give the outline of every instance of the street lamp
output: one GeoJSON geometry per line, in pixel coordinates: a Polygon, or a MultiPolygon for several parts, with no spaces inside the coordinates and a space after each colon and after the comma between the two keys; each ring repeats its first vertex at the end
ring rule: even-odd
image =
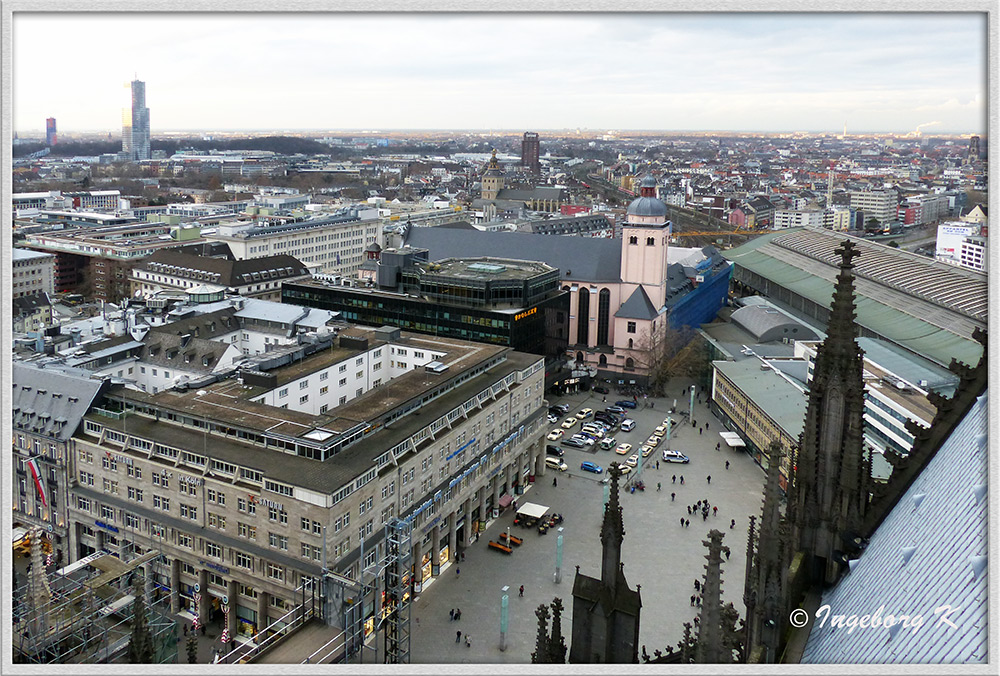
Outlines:
{"type": "Polygon", "coordinates": [[[562,536],[563,527],[559,526],[558,530],[559,534],[556,540],[556,565],[554,578],[554,582],[557,584],[561,583],[561,572],[563,548],[563,534],[562,536]]]}
{"type": "Polygon", "coordinates": [[[509,598],[507,592],[510,587],[506,585],[501,589],[504,593],[501,600],[501,619],[500,642],[499,648],[501,651],[505,651],[507,646],[506,641],[508,625],[508,610],[509,598]]]}
{"type": "Polygon", "coordinates": [[[689,420],[693,420],[693,409],[695,394],[696,386],[692,384],[689,397],[689,420]]]}

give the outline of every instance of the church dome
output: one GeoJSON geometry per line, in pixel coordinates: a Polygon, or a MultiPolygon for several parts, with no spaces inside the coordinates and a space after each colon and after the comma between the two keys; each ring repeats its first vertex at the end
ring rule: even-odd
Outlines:
{"type": "Polygon", "coordinates": [[[640,197],[632,201],[628,207],[627,211],[627,215],[651,217],[666,217],[668,213],[665,203],[655,197],[656,181],[651,174],[647,174],[640,183],[640,197]]]}

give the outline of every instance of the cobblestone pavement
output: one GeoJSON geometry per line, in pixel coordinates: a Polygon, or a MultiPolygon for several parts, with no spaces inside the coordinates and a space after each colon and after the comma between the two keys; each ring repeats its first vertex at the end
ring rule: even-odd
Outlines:
{"type": "MultiPolygon", "coordinates": [[[[601,476],[581,471],[580,462],[588,458],[607,468],[610,462],[626,458],[609,451],[564,448],[568,472],[547,471],[518,501],[539,503],[564,516],[562,582],[554,583],[557,531],[551,530],[545,535],[513,526],[511,532],[525,540],[510,556],[486,548],[513,522],[510,509],[490,523],[480,542],[467,549],[465,561],[445,567],[412,605],[411,663],[529,663],[537,628],[536,608],[558,596],[564,604],[562,626],[567,645],[571,642],[573,581],[577,565],[584,574],[599,578],[601,550],[599,535],[605,486],[599,483],[601,476]],[[509,620],[505,652],[500,650],[500,611],[503,586],[508,586],[509,620]],[[449,620],[450,609],[461,608],[461,620],[449,620]],[[472,636],[472,647],[465,646],[465,635],[472,636]],[[525,587],[524,598],[517,596],[520,585],[525,587]],[[462,631],[462,642],[456,642],[456,631],[462,631]]],[[[723,565],[723,602],[732,601],[741,615],[748,517],[760,513],[764,473],[747,454],[722,446],[716,451],[722,424],[708,412],[707,404],[696,402],[692,418],[700,425],[711,425],[702,433],[688,422],[677,427],[669,446],[690,456],[688,465],[656,463],[667,443],[663,441],[645,461],[641,475],[647,490],[621,494],[625,532],[622,557],[629,586],[640,585],[642,601],[640,643],[650,652],[677,643],[683,634],[683,623],[691,621],[698,610],[690,605],[694,579],[703,579],[706,549],[702,544],[712,527],[725,533],[724,545],[731,548],[730,560],[723,565]],[[719,507],[717,516],[688,515],[686,507],[701,499],[719,507]],[[690,519],[690,528],[680,526],[681,517],[690,519]]],[[[628,441],[637,449],[665,417],[675,398],[685,420],[688,405],[677,382],[669,387],[667,397],[646,400],[653,405],[627,411],[638,422],[633,432],[613,434],[619,442],[628,441]]],[[[621,398],[612,392],[604,403],[601,395],[590,392],[550,399],[550,403],[568,403],[572,413],[585,406],[599,411],[621,398]]]]}

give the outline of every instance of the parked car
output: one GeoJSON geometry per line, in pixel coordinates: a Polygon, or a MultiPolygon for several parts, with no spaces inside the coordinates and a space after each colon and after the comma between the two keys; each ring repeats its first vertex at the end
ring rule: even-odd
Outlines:
{"type": "Polygon", "coordinates": [[[546,435],[547,440],[554,441],[561,439],[565,433],[559,429],[555,429],[551,431],[546,435]]]}
{"type": "Polygon", "coordinates": [[[636,402],[629,400],[620,400],[615,402],[615,405],[626,408],[633,409],[637,408],[636,402]]]}
{"type": "Polygon", "coordinates": [[[550,405],[548,411],[551,415],[562,416],[564,412],[561,406],[557,405],[550,405]]]}
{"type": "Polygon", "coordinates": [[[671,450],[664,450],[662,453],[663,460],[667,462],[680,463],[689,463],[689,457],[679,451],[671,450]]]}
{"type": "Polygon", "coordinates": [[[610,391],[608,387],[603,386],[596,386],[591,389],[596,393],[603,394],[607,395],[610,391]]]}
{"type": "Polygon", "coordinates": [[[606,424],[610,428],[617,426],[621,419],[609,413],[599,412],[594,415],[594,420],[606,424]]]}
{"type": "Polygon", "coordinates": [[[585,442],[575,437],[570,437],[572,438],[562,440],[562,445],[577,448],[584,448],[588,445],[585,442]]]}
{"type": "Polygon", "coordinates": [[[605,409],[607,413],[612,414],[620,415],[624,415],[625,409],[621,406],[616,405],[614,406],[610,406],[605,409]]]}
{"type": "Polygon", "coordinates": [[[629,443],[620,443],[616,449],[616,453],[622,455],[629,453],[633,445],[629,443]]]}
{"type": "Polygon", "coordinates": [[[622,432],[628,432],[635,428],[636,422],[632,419],[626,419],[622,421],[620,428],[622,432]]]}
{"type": "Polygon", "coordinates": [[[546,457],[545,462],[546,466],[555,469],[562,471],[568,471],[568,465],[557,457],[553,457],[549,456],[551,457],[546,457]]]}
{"type": "Polygon", "coordinates": [[[617,442],[613,437],[606,437],[600,441],[600,448],[603,450],[609,450],[615,447],[617,442]]]}
{"type": "Polygon", "coordinates": [[[645,443],[652,446],[656,447],[660,443],[661,437],[654,434],[649,437],[645,443]]]}
{"type": "Polygon", "coordinates": [[[632,467],[626,464],[621,464],[620,467],[621,473],[623,476],[627,474],[632,471],[632,467]]]}
{"type": "Polygon", "coordinates": [[[661,437],[665,435],[667,431],[667,427],[665,425],[661,425],[656,427],[653,433],[656,436],[661,437]]]}
{"type": "Polygon", "coordinates": [[[577,421],[576,417],[570,417],[562,422],[561,427],[564,429],[569,429],[576,425],[577,421]]]}
{"type": "Polygon", "coordinates": [[[583,461],[581,464],[581,469],[585,471],[599,474],[604,472],[604,469],[599,465],[593,462],[589,461],[583,461]]]}
{"type": "Polygon", "coordinates": [[[569,413],[570,408],[568,404],[556,404],[549,408],[556,409],[560,413],[564,415],[569,413]]]}
{"type": "Polygon", "coordinates": [[[559,418],[559,416],[550,413],[549,415],[548,413],[547,419],[549,423],[554,423],[558,422],[559,418]]]}
{"type": "Polygon", "coordinates": [[[591,446],[595,444],[597,440],[593,437],[587,434],[579,433],[570,438],[582,442],[586,446],[591,446]]]}
{"type": "Polygon", "coordinates": [[[626,461],[625,465],[632,467],[636,467],[639,461],[639,454],[632,454],[626,461]]]}
{"type": "Polygon", "coordinates": [[[643,458],[647,457],[653,452],[653,447],[649,445],[641,445],[641,454],[643,458]]]}
{"type": "Polygon", "coordinates": [[[546,445],[546,454],[561,457],[565,454],[563,450],[560,446],[553,445],[546,445]]]}
{"type": "Polygon", "coordinates": [[[592,416],[593,410],[589,408],[582,408],[575,416],[580,419],[584,419],[592,416]]]}
{"type": "Polygon", "coordinates": [[[606,433],[604,429],[597,426],[587,425],[582,428],[582,432],[593,436],[599,439],[603,438],[606,433]]]}

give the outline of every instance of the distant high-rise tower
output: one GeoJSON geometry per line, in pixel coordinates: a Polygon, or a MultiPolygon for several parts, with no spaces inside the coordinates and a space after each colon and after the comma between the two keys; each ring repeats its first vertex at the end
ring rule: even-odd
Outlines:
{"type": "Polygon", "coordinates": [[[969,150],[968,156],[970,160],[975,160],[979,159],[980,155],[980,138],[977,134],[970,137],[969,150]]]}
{"type": "Polygon", "coordinates": [[[46,119],[46,144],[49,146],[54,146],[57,142],[57,136],[56,119],[51,117],[46,119]]]}
{"type": "Polygon", "coordinates": [[[124,108],[122,115],[122,151],[133,161],[150,159],[150,129],[149,110],[145,104],[145,82],[134,79],[130,84],[131,94],[130,107],[124,108]]]}
{"type": "Polygon", "coordinates": [[[532,173],[536,174],[540,173],[539,150],[540,150],[539,135],[533,132],[525,132],[522,139],[521,164],[529,169],[532,173]]]}

